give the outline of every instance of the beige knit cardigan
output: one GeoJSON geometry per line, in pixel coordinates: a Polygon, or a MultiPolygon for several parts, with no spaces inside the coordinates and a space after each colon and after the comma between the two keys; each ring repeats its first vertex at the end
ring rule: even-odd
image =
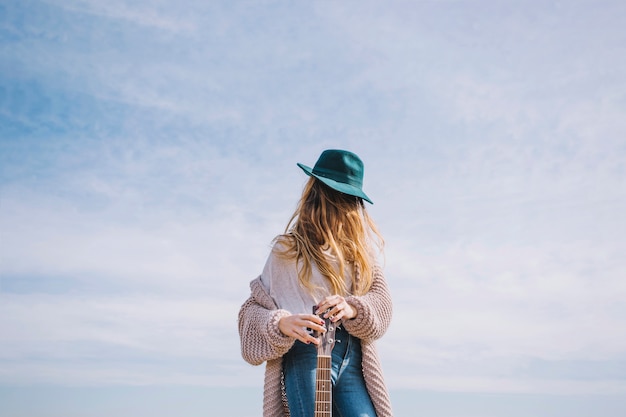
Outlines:
{"type": "MultiPolygon", "coordinates": [[[[278,327],[279,319],[290,314],[287,310],[279,310],[258,277],[250,283],[251,294],[241,307],[238,316],[238,324],[242,356],[249,364],[258,365],[267,362],[265,372],[263,410],[263,417],[286,417],[290,416],[284,389],[284,382],[282,372],[282,356],[294,345],[295,339],[282,334],[278,327]]],[[[362,296],[347,296],[347,302],[356,307],[358,314],[355,319],[343,321],[344,328],[352,335],[361,339],[363,372],[366,386],[375,408],[378,417],[393,417],[388,391],[384,382],[382,369],[374,341],[385,333],[390,323],[392,315],[392,303],[387,284],[381,269],[377,267],[374,271],[373,285],[368,293],[362,296]]]]}

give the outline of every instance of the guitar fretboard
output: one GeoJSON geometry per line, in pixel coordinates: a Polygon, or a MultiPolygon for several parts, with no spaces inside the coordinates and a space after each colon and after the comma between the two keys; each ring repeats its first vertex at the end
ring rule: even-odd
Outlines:
{"type": "Polygon", "coordinates": [[[331,356],[326,356],[318,355],[317,361],[316,382],[315,405],[315,410],[314,417],[332,417],[332,397],[331,374],[331,356]]]}

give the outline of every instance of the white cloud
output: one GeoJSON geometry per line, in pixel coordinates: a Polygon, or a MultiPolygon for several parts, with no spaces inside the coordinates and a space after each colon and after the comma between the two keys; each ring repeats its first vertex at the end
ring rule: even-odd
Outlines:
{"type": "Polygon", "coordinates": [[[116,291],[125,287],[133,291],[187,293],[203,292],[224,295],[247,290],[247,283],[260,271],[274,234],[279,232],[276,224],[258,225],[238,206],[210,211],[204,219],[197,214],[182,218],[174,215],[164,216],[156,212],[136,221],[121,220],[117,212],[98,211],[85,213],[65,204],[55,206],[53,200],[37,199],[34,203],[42,203],[43,208],[11,202],[4,203],[2,227],[4,240],[12,244],[3,244],[1,273],[8,279],[18,280],[22,277],[41,276],[43,280],[63,277],[80,289],[95,288],[105,292],[109,287],[116,291]],[[250,260],[256,260],[257,268],[251,267],[250,260]],[[254,255],[244,249],[256,248],[254,255]]]}
{"type": "Polygon", "coordinates": [[[481,393],[485,392],[496,393],[510,393],[556,395],[591,395],[598,394],[602,395],[623,394],[626,390],[623,382],[618,380],[606,381],[551,380],[495,377],[491,378],[471,377],[444,377],[437,375],[422,374],[400,378],[394,382],[403,387],[411,387],[418,390],[449,392],[458,392],[481,393]]]}
{"type": "Polygon", "coordinates": [[[60,359],[91,359],[102,350],[110,349],[115,355],[115,348],[127,349],[131,352],[151,357],[155,355],[222,359],[230,356],[233,342],[229,336],[237,330],[232,327],[240,304],[206,296],[201,297],[153,296],[50,295],[42,294],[3,294],[3,317],[11,319],[3,322],[5,349],[2,353],[5,359],[36,356],[60,359]]]}
{"type": "Polygon", "coordinates": [[[606,244],[601,246],[589,242],[547,243],[530,246],[504,246],[488,247],[481,244],[460,244],[454,247],[442,246],[434,248],[395,250],[389,257],[388,275],[395,300],[395,314],[392,329],[382,342],[384,357],[392,371],[393,384],[405,384],[422,389],[444,389],[466,391],[491,391],[573,394],[584,392],[622,392],[623,384],[609,376],[595,378],[592,382],[574,369],[564,378],[556,372],[549,381],[542,376],[526,374],[529,362],[540,360],[551,362],[569,361],[573,364],[593,361],[622,363],[626,349],[626,339],[619,329],[626,328],[626,317],[621,306],[626,298],[626,286],[623,281],[623,245],[606,244]]]}
{"type": "Polygon", "coordinates": [[[209,296],[134,296],[3,294],[0,309],[0,328],[3,340],[0,359],[5,365],[0,377],[4,383],[40,383],[93,385],[120,384],[189,384],[212,385],[229,384],[249,371],[240,358],[236,332],[236,316],[240,303],[209,296]]]}
{"type": "Polygon", "coordinates": [[[135,24],[165,31],[178,33],[183,32],[191,32],[197,29],[196,25],[191,19],[194,15],[191,13],[181,16],[177,16],[183,9],[171,7],[170,2],[160,2],[152,1],[148,4],[142,4],[138,1],[130,5],[128,1],[120,0],[116,0],[103,2],[96,0],[76,0],[62,1],[46,0],[46,3],[75,12],[92,14],[101,18],[120,19],[135,24]]]}
{"type": "Polygon", "coordinates": [[[581,31],[580,5],[528,9],[519,5],[480,7],[461,2],[396,3],[394,8],[367,1],[357,9],[348,4],[314,4],[312,13],[272,3],[262,10],[220,4],[218,14],[203,13],[212,5],[97,1],[48,2],[94,20],[88,31],[79,20],[68,19],[68,34],[90,34],[87,46],[78,35],[60,41],[55,13],[20,44],[3,48],[24,79],[34,79],[54,105],[32,115],[39,95],[23,95],[17,85],[0,108],[0,115],[46,145],[11,145],[22,150],[4,160],[19,174],[3,176],[0,215],[4,292],[0,293],[3,381],[97,384],[177,383],[212,384],[216,375],[254,375],[238,355],[234,316],[248,289],[248,281],[261,270],[271,239],[284,228],[305,178],[294,162],[311,165],[324,147],[349,147],[366,161],[366,189],[377,203],[371,209],[388,239],[387,273],[395,295],[396,315],[391,332],[380,342],[392,386],[444,390],[578,393],[622,390],[609,374],[590,383],[554,373],[542,378],[523,374],[530,361],[620,361],[626,351],[625,337],[616,329],[625,328],[624,243],[623,109],[620,72],[600,68],[623,68],[618,41],[602,48],[603,42],[621,36],[608,11],[594,10],[588,25],[604,30],[581,31]],[[85,94],[102,105],[80,115],[87,120],[70,123],[58,91],[85,94]],[[37,137],[38,127],[51,127],[55,134],[37,137]],[[120,111],[109,118],[101,109],[120,111]],[[577,49],[570,40],[586,42],[577,49]]]}

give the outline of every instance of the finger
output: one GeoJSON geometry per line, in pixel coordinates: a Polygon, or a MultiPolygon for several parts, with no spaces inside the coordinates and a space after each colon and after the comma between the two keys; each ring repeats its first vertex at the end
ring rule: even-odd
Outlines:
{"type": "Polygon", "coordinates": [[[333,318],[339,314],[345,309],[346,305],[345,301],[341,300],[340,302],[335,305],[328,311],[326,313],[324,316],[325,317],[333,318]]]}
{"type": "Polygon", "coordinates": [[[299,329],[297,333],[297,339],[304,343],[308,344],[312,343],[314,344],[318,344],[318,340],[311,335],[310,333],[303,329],[299,329]]]}
{"type": "Polygon", "coordinates": [[[351,318],[353,315],[353,309],[343,297],[341,303],[335,306],[335,308],[330,311],[330,317],[332,322],[336,322],[345,318],[351,318]]]}
{"type": "Polygon", "coordinates": [[[302,315],[301,317],[303,326],[306,327],[319,331],[325,331],[325,326],[324,328],[325,323],[323,319],[322,319],[318,316],[311,314],[309,315],[302,315]]]}
{"type": "Polygon", "coordinates": [[[309,326],[310,329],[317,332],[321,334],[323,334],[327,332],[326,324],[325,321],[321,321],[322,324],[317,324],[320,322],[311,323],[309,326]]]}
{"type": "Polygon", "coordinates": [[[298,340],[302,340],[303,336],[300,329],[296,328],[297,329],[293,329],[292,332],[291,336],[297,339],[298,340]]]}
{"type": "Polygon", "coordinates": [[[345,314],[343,310],[341,310],[337,312],[337,313],[329,315],[330,320],[334,323],[335,322],[339,321],[345,314]]]}
{"type": "Polygon", "coordinates": [[[334,294],[333,296],[328,296],[323,299],[318,305],[318,311],[323,311],[332,305],[334,305],[334,303],[332,302],[335,298],[334,294]]]}
{"type": "Polygon", "coordinates": [[[332,309],[333,308],[339,303],[343,301],[343,297],[336,295],[332,295],[334,296],[329,296],[324,299],[318,306],[316,313],[316,314],[320,314],[327,311],[328,309],[332,309]]]}
{"type": "Polygon", "coordinates": [[[345,317],[347,317],[347,313],[345,309],[338,312],[338,313],[331,318],[331,320],[333,323],[343,319],[345,317]]]}
{"type": "Polygon", "coordinates": [[[312,343],[316,345],[319,344],[319,340],[311,335],[309,331],[303,328],[297,328],[293,329],[293,337],[302,342],[307,344],[311,344],[312,343]]]}
{"type": "Polygon", "coordinates": [[[327,330],[324,321],[317,316],[310,314],[302,314],[295,317],[291,324],[290,328],[292,336],[305,343],[317,343],[317,339],[309,334],[309,329],[321,333],[325,333],[327,330]]]}
{"type": "Polygon", "coordinates": [[[307,333],[303,339],[303,343],[304,342],[308,344],[312,343],[316,345],[317,345],[320,343],[318,338],[313,337],[312,335],[307,333]]]}

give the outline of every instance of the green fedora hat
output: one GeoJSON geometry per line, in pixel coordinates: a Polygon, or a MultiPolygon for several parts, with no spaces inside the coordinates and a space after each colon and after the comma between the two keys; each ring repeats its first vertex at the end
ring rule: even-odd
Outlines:
{"type": "Polygon", "coordinates": [[[296,163],[307,175],[315,177],[333,189],[346,194],[359,197],[372,204],[374,204],[362,190],[364,167],[363,163],[357,155],[349,151],[332,149],[323,151],[313,168],[311,168],[300,163],[296,163]]]}

